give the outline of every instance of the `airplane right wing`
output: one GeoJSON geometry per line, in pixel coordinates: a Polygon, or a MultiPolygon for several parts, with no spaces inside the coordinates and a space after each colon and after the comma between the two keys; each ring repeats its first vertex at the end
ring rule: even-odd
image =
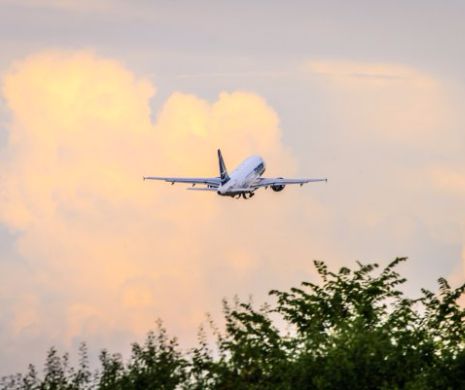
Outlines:
{"type": "Polygon", "coordinates": [[[197,184],[204,184],[212,187],[213,188],[218,188],[221,184],[221,179],[217,177],[215,178],[193,178],[173,177],[146,176],[148,177],[143,177],[143,180],[155,180],[168,182],[172,184],[176,183],[197,184]]]}
{"type": "Polygon", "coordinates": [[[297,184],[301,185],[312,182],[318,182],[327,181],[327,179],[325,178],[318,179],[306,178],[296,179],[276,178],[259,178],[259,180],[254,186],[257,188],[261,187],[276,186],[280,186],[293,184],[297,184]]]}

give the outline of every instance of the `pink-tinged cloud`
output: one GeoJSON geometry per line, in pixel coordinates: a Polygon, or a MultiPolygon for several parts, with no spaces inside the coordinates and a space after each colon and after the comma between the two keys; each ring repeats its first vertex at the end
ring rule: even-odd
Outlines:
{"type": "Polygon", "coordinates": [[[462,168],[461,172],[453,167],[437,167],[432,169],[431,174],[432,182],[435,188],[441,191],[444,191],[452,195],[455,195],[463,198],[465,194],[465,172],[462,168]]]}
{"type": "MultiPolygon", "coordinates": [[[[230,168],[249,154],[258,153],[267,158],[269,169],[279,168],[291,174],[295,163],[281,141],[278,117],[261,97],[249,92],[222,92],[216,101],[211,103],[192,95],[175,92],[166,100],[152,124],[150,101],[156,90],[150,81],[137,77],[116,61],[102,58],[88,52],[65,52],[51,51],[37,54],[15,64],[3,78],[3,93],[11,113],[8,147],[3,152],[2,192],[0,219],[16,237],[16,249],[22,260],[21,264],[5,265],[1,279],[15,272],[16,283],[6,283],[1,291],[11,308],[4,316],[9,330],[2,343],[7,354],[17,349],[17,342],[27,331],[30,343],[42,341],[41,346],[86,340],[118,349],[120,343],[129,343],[152,327],[157,316],[165,319],[175,334],[192,337],[207,311],[218,307],[222,296],[241,291],[240,278],[263,275],[264,257],[263,248],[289,206],[272,205],[270,194],[265,194],[260,207],[245,203],[238,204],[209,193],[190,193],[181,187],[141,181],[143,174],[217,176],[216,147],[222,147],[230,168]],[[250,229],[261,229],[260,238],[249,241],[250,229]],[[235,244],[236,251],[226,249],[235,244]]],[[[287,249],[277,244],[267,267],[274,272],[287,267],[272,259],[287,249]]]]}
{"type": "Polygon", "coordinates": [[[329,61],[314,60],[306,63],[304,67],[323,88],[329,95],[333,104],[337,106],[342,118],[350,121],[352,135],[360,134],[363,138],[383,136],[386,142],[407,144],[420,147],[429,146],[436,143],[443,144],[443,135],[437,130],[451,127],[456,119],[454,112],[451,108],[448,92],[443,83],[428,73],[408,66],[399,64],[344,61],[333,60],[329,61]]]}
{"type": "Polygon", "coordinates": [[[339,60],[311,60],[303,63],[303,68],[314,89],[318,91],[329,114],[328,122],[333,142],[343,145],[338,158],[347,162],[347,169],[339,164],[332,172],[341,174],[342,188],[352,188],[343,195],[349,199],[345,209],[340,210],[338,217],[347,220],[350,225],[349,231],[360,232],[354,236],[354,243],[358,235],[371,234],[371,240],[357,244],[357,252],[361,251],[370,246],[370,241],[376,242],[371,252],[378,256],[384,252],[411,256],[413,281],[417,281],[416,272],[418,267],[424,267],[429,270],[434,269],[437,276],[444,275],[459,284],[465,278],[461,267],[456,267],[460,262],[459,248],[465,245],[465,209],[462,205],[465,186],[463,172],[463,116],[457,100],[457,90],[445,78],[415,67],[403,64],[339,60]],[[444,253],[444,258],[433,259],[437,254],[415,255],[427,252],[426,248],[433,248],[444,253]]]}

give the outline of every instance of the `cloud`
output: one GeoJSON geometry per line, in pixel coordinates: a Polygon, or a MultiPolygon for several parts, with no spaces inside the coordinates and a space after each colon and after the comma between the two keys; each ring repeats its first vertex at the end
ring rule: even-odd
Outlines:
{"type": "Polygon", "coordinates": [[[353,83],[357,84],[361,82],[367,83],[373,85],[384,85],[393,82],[405,82],[409,84],[415,84],[419,86],[426,86],[435,84],[434,80],[428,75],[410,67],[404,65],[348,61],[321,61],[315,60],[306,62],[306,67],[311,71],[326,77],[331,80],[337,80],[347,83],[353,83]]]}
{"type": "Polygon", "coordinates": [[[447,192],[448,194],[459,196],[463,198],[465,194],[465,172],[457,170],[453,167],[436,167],[431,170],[431,177],[433,184],[438,190],[447,192]]]}
{"type": "Polygon", "coordinates": [[[20,5],[24,7],[35,8],[56,9],[70,11],[74,12],[79,11],[86,11],[100,12],[107,11],[111,9],[111,3],[105,0],[94,2],[86,0],[81,1],[71,0],[14,0],[16,1],[8,0],[3,0],[3,2],[10,3],[16,6],[20,5]]]}
{"type": "Polygon", "coordinates": [[[449,277],[454,281],[463,280],[463,271],[458,267],[465,243],[463,201],[463,167],[465,162],[462,151],[464,118],[458,103],[456,87],[445,78],[410,65],[403,64],[321,59],[304,62],[303,68],[313,91],[317,95],[324,110],[328,147],[338,157],[328,161],[328,177],[338,179],[330,181],[335,195],[329,195],[328,203],[332,206],[333,217],[330,226],[335,237],[339,238],[338,246],[350,257],[367,258],[387,258],[402,255],[410,256],[407,274],[411,286],[434,288],[434,281],[440,275],[449,277]],[[419,277],[417,272],[420,268],[429,270],[419,277]],[[335,227],[339,223],[339,232],[335,227]]]}
{"type": "MultiPolygon", "coordinates": [[[[133,341],[151,327],[158,316],[165,319],[173,332],[191,338],[206,312],[217,306],[222,297],[238,290],[237,283],[246,273],[253,275],[263,274],[264,260],[259,245],[251,244],[235,253],[223,251],[230,245],[235,245],[229,234],[234,229],[237,241],[248,240],[247,218],[265,218],[277,222],[286,208],[273,210],[273,218],[266,217],[270,210],[266,194],[260,208],[247,203],[235,204],[211,194],[190,193],[180,188],[141,181],[143,174],[217,176],[216,148],[222,146],[229,168],[249,154],[260,153],[267,158],[269,168],[279,167],[289,173],[295,170],[295,163],[282,143],[278,117],[263,98],[248,92],[221,92],[217,100],[211,103],[193,95],[175,92],[164,102],[152,124],[150,103],[156,89],[150,81],[136,76],[116,61],[99,57],[90,52],[47,51],[29,57],[15,64],[3,78],[3,93],[11,113],[8,144],[2,155],[2,192],[0,219],[16,238],[17,262],[2,263],[2,280],[14,276],[15,283],[4,283],[2,295],[10,308],[0,320],[9,329],[1,339],[4,360],[9,353],[19,359],[18,342],[29,331],[29,345],[40,344],[42,349],[52,344],[69,344],[82,339],[112,347],[133,341]],[[217,275],[218,265],[228,270],[227,274],[217,275]]],[[[265,235],[272,229],[274,222],[268,227],[260,227],[265,235]]],[[[36,348],[35,354],[42,354],[43,350],[36,348]]]]}
{"type": "MultiPolygon", "coordinates": [[[[378,64],[343,61],[315,61],[305,64],[314,89],[319,94],[330,119],[323,136],[330,147],[315,151],[330,180],[327,186],[288,190],[280,195],[265,190],[248,202],[221,198],[213,194],[187,192],[182,187],[141,181],[143,175],[217,176],[216,148],[221,147],[230,170],[246,155],[260,153],[267,161],[267,175],[297,175],[297,163],[283,142],[278,116],[262,97],[247,91],[220,92],[214,102],[175,90],[153,113],[152,99],[157,90],[151,81],[136,75],[115,60],[102,58],[90,52],[44,51],[18,62],[3,76],[3,94],[10,111],[9,141],[2,153],[0,220],[14,238],[17,257],[0,263],[0,302],[5,309],[0,315],[0,360],[6,373],[25,366],[27,360],[42,361],[45,348],[53,344],[67,348],[84,339],[96,348],[104,345],[120,352],[152,326],[157,317],[163,318],[171,331],[189,345],[206,311],[216,311],[223,296],[254,294],[259,301],[270,288],[286,288],[312,276],[312,258],[324,259],[336,266],[355,260],[388,259],[400,255],[412,256],[410,272],[414,275],[426,259],[434,277],[449,271],[462,275],[450,250],[443,262],[433,260],[445,248],[463,248],[463,215],[460,211],[463,189],[461,157],[455,155],[457,118],[444,83],[429,74],[404,65],[378,64]]],[[[423,280],[411,279],[424,286],[423,280]]]]}
{"type": "MultiPolygon", "coordinates": [[[[459,168],[451,164],[439,164],[430,169],[430,179],[433,190],[436,194],[440,194],[445,198],[440,205],[441,212],[445,215],[444,219],[449,223],[442,229],[442,236],[453,237],[454,242],[462,241],[461,262],[454,271],[451,276],[453,283],[458,284],[464,283],[465,279],[465,212],[461,205],[465,195],[465,173],[463,170],[463,165],[459,168]]],[[[465,297],[461,297],[461,304],[465,307],[465,297]]]]}
{"type": "Polygon", "coordinates": [[[323,87],[330,96],[332,103],[337,105],[345,120],[350,119],[352,126],[350,130],[352,136],[359,134],[362,138],[383,136],[386,142],[402,144],[421,148],[427,145],[446,142],[442,136],[442,132],[451,127],[456,119],[450,107],[449,96],[444,84],[430,74],[412,67],[400,64],[359,62],[351,61],[323,61],[313,60],[305,63],[304,67],[323,87]]]}

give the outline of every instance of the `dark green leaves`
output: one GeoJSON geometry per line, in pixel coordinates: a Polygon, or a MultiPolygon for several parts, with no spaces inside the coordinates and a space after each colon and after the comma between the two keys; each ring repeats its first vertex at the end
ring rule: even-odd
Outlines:
{"type": "Polygon", "coordinates": [[[208,333],[201,329],[198,346],[188,351],[181,351],[175,338],[169,338],[160,323],[157,332],[149,332],[143,344],[133,343],[130,359],[126,363],[120,355],[102,351],[100,355],[100,368],[94,374],[90,371],[86,345],[80,347],[78,369],[70,367],[68,355],[60,356],[55,348],[49,350],[42,376],[32,365],[25,375],[13,375],[2,379],[0,389],[69,390],[99,389],[108,390],[168,389],[431,389],[465,389],[465,309],[458,303],[465,290],[465,284],[454,290],[444,278],[439,279],[439,290],[437,294],[424,289],[419,297],[407,298],[400,287],[406,280],[395,270],[406,258],[398,258],[380,270],[377,264],[357,264],[353,270],[343,266],[336,272],[330,271],[325,262],[315,261],[315,266],[321,282],[306,282],[287,291],[270,291],[276,303],[257,308],[250,302],[224,302],[225,329],[221,331],[209,320],[215,342],[209,341],[208,333]]]}

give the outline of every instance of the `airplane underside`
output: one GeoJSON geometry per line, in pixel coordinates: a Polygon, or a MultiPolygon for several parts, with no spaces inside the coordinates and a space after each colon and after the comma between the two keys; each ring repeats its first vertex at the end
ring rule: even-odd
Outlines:
{"type": "Polygon", "coordinates": [[[240,199],[241,197],[244,199],[249,199],[253,197],[255,195],[254,192],[250,191],[251,192],[240,192],[226,193],[222,193],[218,192],[219,195],[224,196],[228,196],[233,198],[240,199]]]}

